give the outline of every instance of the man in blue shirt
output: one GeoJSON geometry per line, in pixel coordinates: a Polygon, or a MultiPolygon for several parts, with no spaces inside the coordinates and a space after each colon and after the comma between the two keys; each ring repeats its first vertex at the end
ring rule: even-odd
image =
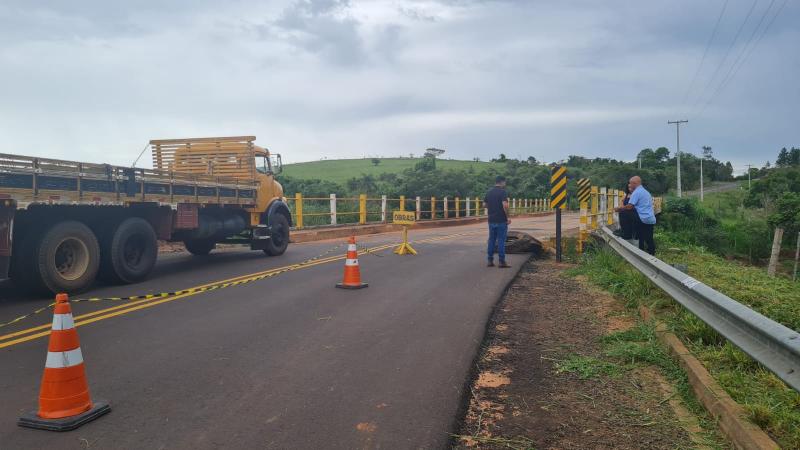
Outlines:
{"type": "Polygon", "coordinates": [[[615,209],[618,212],[626,210],[635,209],[638,216],[637,228],[639,241],[639,248],[646,251],[652,255],[655,255],[655,244],[653,236],[653,232],[656,219],[653,207],[653,200],[651,195],[642,185],[642,179],[638,176],[634,176],[629,181],[629,189],[631,193],[628,204],[615,209]]]}

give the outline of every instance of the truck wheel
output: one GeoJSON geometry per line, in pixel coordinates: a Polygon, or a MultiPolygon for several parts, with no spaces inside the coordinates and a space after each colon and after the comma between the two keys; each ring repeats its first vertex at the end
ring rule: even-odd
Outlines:
{"type": "Polygon", "coordinates": [[[78,292],[90,286],[98,272],[100,256],[99,247],[96,237],[88,227],[82,223],[75,221],[64,221],[50,228],[43,236],[33,255],[35,259],[34,270],[37,270],[42,287],[54,293],[65,292],[78,292]]]}
{"type": "Polygon", "coordinates": [[[277,256],[283,254],[287,249],[289,242],[289,233],[290,227],[287,218],[281,214],[274,214],[269,220],[271,230],[270,239],[266,240],[264,251],[264,253],[270,256],[277,256]]]}
{"type": "Polygon", "coordinates": [[[193,240],[187,240],[183,242],[187,250],[192,254],[198,256],[206,256],[216,247],[216,243],[214,241],[202,239],[197,239],[193,240]]]}
{"type": "Polygon", "coordinates": [[[152,227],[146,220],[136,217],[132,217],[123,221],[102,238],[100,244],[101,265],[100,272],[100,277],[105,280],[120,283],[133,283],[141,281],[146,278],[153,268],[156,262],[158,250],[158,245],[156,235],[152,227]]]}
{"type": "Polygon", "coordinates": [[[32,229],[21,239],[15,239],[13,243],[13,251],[10,275],[15,284],[27,290],[34,290],[39,287],[38,276],[38,271],[35,265],[35,258],[32,256],[38,247],[41,237],[41,229],[32,229]]]}

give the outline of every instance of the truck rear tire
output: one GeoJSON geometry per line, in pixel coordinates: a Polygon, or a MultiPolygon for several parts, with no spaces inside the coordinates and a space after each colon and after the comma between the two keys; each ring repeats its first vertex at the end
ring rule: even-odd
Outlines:
{"type": "Polygon", "coordinates": [[[289,233],[290,228],[288,220],[281,214],[275,214],[269,218],[270,232],[270,239],[266,240],[265,247],[262,251],[269,256],[279,256],[285,252],[288,246],[290,238],[289,233]]]}
{"type": "Polygon", "coordinates": [[[216,246],[216,242],[211,240],[199,239],[193,240],[185,240],[184,244],[187,250],[192,254],[198,256],[205,256],[209,254],[216,246]]]}
{"type": "Polygon", "coordinates": [[[100,277],[106,281],[129,284],[141,281],[147,277],[155,265],[158,252],[158,245],[156,235],[151,225],[145,220],[136,216],[123,220],[118,226],[112,228],[109,233],[102,238],[100,244],[101,265],[100,270],[100,277]]]}
{"type": "Polygon", "coordinates": [[[83,223],[76,221],[65,221],[57,224],[45,232],[33,253],[35,277],[40,281],[40,286],[53,293],[65,292],[70,293],[79,292],[89,287],[94,280],[98,272],[100,256],[99,246],[96,238],[92,231],[83,223]]]}

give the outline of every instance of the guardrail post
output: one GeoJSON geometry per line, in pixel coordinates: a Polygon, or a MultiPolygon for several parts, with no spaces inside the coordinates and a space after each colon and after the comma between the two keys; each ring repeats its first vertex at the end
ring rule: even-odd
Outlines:
{"type": "Polygon", "coordinates": [[[465,215],[466,217],[470,217],[470,197],[466,197],[465,202],[465,215]]]}
{"type": "Polygon", "coordinates": [[[578,251],[582,253],[584,243],[587,239],[588,213],[588,202],[582,201],[580,204],[580,214],[579,218],[580,226],[578,245],[578,251]]]}
{"type": "Polygon", "coordinates": [[[449,218],[448,201],[448,199],[446,195],[443,199],[443,218],[445,219],[449,218]]]}
{"type": "Polygon", "coordinates": [[[598,186],[591,186],[590,197],[591,195],[591,229],[595,231],[598,227],[597,215],[598,213],[598,186]]]}
{"type": "Polygon", "coordinates": [[[460,199],[459,197],[455,197],[455,217],[458,218],[460,217],[460,199]]]}
{"type": "Polygon", "coordinates": [[[295,228],[299,229],[303,228],[303,198],[302,193],[295,193],[295,216],[296,214],[295,223],[295,228]]]}
{"type": "Polygon", "coordinates": [[[512,210],[512,214],[516,214],[517,206],[517,199],[515,198],[513,199],[512,200],[512,204],[511,208],[512,210]]]}
{"type": "Polygon", "coordinates": [[[607,198],[607,188],[601,187],[599,190],[599,206],[600,210],[599,212],[598,223],[600,227],[604,224],[607,211],[607,206],[606,202],[607,198]]]}
{"type": "Polygon", "coordinates": [[[381,199],[381,220],[384,224],[385,223],[387,222],[387,196],[382,194],[381,199]]]}
{"type": "Polygon", "coordinates": [[[400,195],[400,203],[399,210],[401,211],[405,211],[405,197],[404,195],[400,195]]]}
{"type": "Polygon", "coordinates": [[[366,206],[367,202],[367,198],[366,194],[359,194],[359,224],[366,224],[367,220],[367,210],[366,206]]]}
{"type": "MultiPolygon", "coordinates": [[[[614,211],[620,204],[619,203],[619,190],[615,189],[613,193],[612,201],[614,211]]],[[[613,210],[610,220],[611,219],[612,223],[617,222],[618,222],[618,213],[614,212],[613,210]]]]}
{"type": "Polygon", "coordinates": [[[482,207],[479,197],[476,197],[475,200],[475,215],[477,216],[481,216],[480,208],[482,207]]]}
{"type": "Polygon", "coordinates": [[[334,193],[330,194],[330,215],[331,225],[337,225],[336,199],[336,195],[337,194],[334,193]]]}
{"type": "Polygon", "coordinates": [[[617,189],[612,189],[608,194],[608,204],[610,205],[608,209],[608,224],[611,225],[616,221],[616,212],[613,210],[617,209],[617,201],[620,197],[616,193],[620,191],[615,190],[617,189]]]}
{"type": "Polygon", "coordinates": [[[431,199],[431,209],[430,218],[431,220],[435,219],[436,213],[436,207],[435,209],[436,201],[436,197],[432,196],[431,199]]]}
{"type": "Polygon", "coordinates": [[[418,196],[416,196],[415,208],[416,214],[416,220],[420,221],[421,217],[421,198],[418,196]]]}

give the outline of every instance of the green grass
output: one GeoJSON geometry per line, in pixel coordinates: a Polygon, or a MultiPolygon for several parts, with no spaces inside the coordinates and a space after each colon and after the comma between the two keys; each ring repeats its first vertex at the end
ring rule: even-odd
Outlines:
{"type": "MultiPolygon", "coordinates": [[[[290,177],[301,179],[315,179],[326,180],[341,183],[345,182],[351,178],[366,175],[378,176],[382,173],[400,173],[404,170],[412,168],[423,159],[421,158],[380,158],[380,164],[376,166],[372,163],[372,158],[359,159],[326,160],[283,165],[283,174],[290,177]]],[[[476,171],[482,171],[489,167],[504,168],[503,163],[481,162],[457,160],[438,159],[436,163],[437,167],[444,170],[467,170],[471,167],[476,171]]]]}
{"type": "MultiPolygon", "coordinates": [[[[641,303],[652,307],[703,363],[733,399],[744,406],[750,420],[767,430],[784,448],[800,448],[800,394],[787,387],[776,377],[726,341],[709,327],[685,310],[609,249],[596,249],[585,255],[580,265],[570,273],[585,275],[590,281],[623,299],[628,307],[635,308],[641,303]]],[[[669,239],[666,235],[660,234],[656,236],[660,247],[658,256],[667,262],[688,264],[690,275],[736,300],[793,329],[800,329],[800,287],[788,280],[771,278],[761,269],[719,257],[699,247],[684,245],[669,239]]],[[[649,351],[621,343],[614,353],[617,357],[627,354],[646,359],[649,351]]]]}

